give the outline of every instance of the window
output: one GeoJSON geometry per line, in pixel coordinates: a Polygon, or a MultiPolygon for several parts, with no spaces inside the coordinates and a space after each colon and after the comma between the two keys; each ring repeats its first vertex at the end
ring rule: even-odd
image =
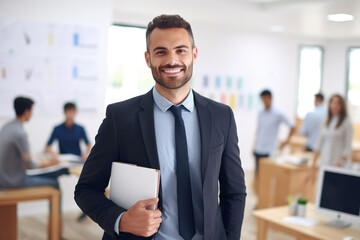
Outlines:
{"type": "Polygon", "coordinates": [[[348,53],[348,82],[347,97],[348,109],[351,117],[353,121],[360,122],[360,67],[359,69],[360,63],[360,47],[356,48],[349,48],[348,53]]]}
{"type": "Polygon", "coordinates": [[[146,64],[144,54],[146,50],[145,28],[138,27],[113,25],[109,28],[108,39],[108,83],[105,96],[105,104],[107,105],[111,103],[127,99],[144,93],[150,90],[154,83],[151,73],[151,71],[146,64]]]}
{"type": "Polygon", "coordinates": [[[298,87],[297,106],[297,116],[303,119],[307,112],[311,111],[314,107],[314,95],[321,90],[322,75],[323,59],[323,51],[322,47],[314,46],[301,46],[300,50],[299,71],[298,87]]]}

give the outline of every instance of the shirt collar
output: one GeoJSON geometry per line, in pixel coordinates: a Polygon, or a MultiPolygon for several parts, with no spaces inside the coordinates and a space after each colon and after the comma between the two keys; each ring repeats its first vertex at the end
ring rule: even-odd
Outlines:
{"type": "Polygon", "coordinates": [[[264,112],[272,112],[273,110],[273,106],[271,105],[267,110],[264,106],[264,112]]]}
{"type": "Polygon", "coordinates": [[[324,105],[323,104],[319,104],[314,108],[319,109],[323,109],[324,107],[324,105]]]}
{"type": "MultiPolygon", "coordinates": [[[[169,101],[160,94],[156,89],[156,87],[153,87],[153,95],[155,103],[160,109],[161,111],[165,112],[174,104],[169,101]]],[[[183,105],[185,109],[191,112],[193,111],[194,107],[194,101],[193,92],[191,88],[190,91],[188,95],[182,103],[178,105],[183,105]]]]}

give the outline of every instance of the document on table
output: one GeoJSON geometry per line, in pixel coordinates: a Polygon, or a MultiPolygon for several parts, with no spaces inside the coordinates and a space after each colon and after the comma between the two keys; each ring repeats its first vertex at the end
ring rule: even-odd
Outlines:
{"type": "MultiPolygon", "coordinates": [[[[160,170],[149,168],[123,163],[117,162],[113,162],[112,165],[111,175],[110,190],[110,199],[114,202],[119,206],[125,209],[128,209],[135,204],[138,200],[144,200],[158,197],[159,190],[160,176],[160,170]]],[[[154,206],[150,209],[156,209],[157,206],[154,206]]]]}
{"type": "Polygon", "coordinates": [[[290,217],[285,217],[284,216],[283,221],[307,227],[312,226],[318,223],[318,221],[314,219],[310,218],[307,218],[295,216],[288,216],[290,217]]]}
{"type": "MultiPolygon", "coordinates": [[[[59,163],[56,165],[51,166],[42,168],[38,167],[40,168],[27,169],[26,172],[27,175],[36,175],[54,172],[61,169],[66,168],[80,168],[83,166],[84,162],[80,156],[72,154],[59,154],[58,157],[59,163]]],[[[45,163],[49,162],[51,158],[52,158],[50,154],[44,153],[39,153],[37,154],[32,154],[31,157],[34,161],[34,162],[38,163],[45,162],[45,163]]]]}
{"type": "Polygon", "coordinates": [[[84,162],[82,158],[80,158],[82,157],[74,154],[61,154],[58,156],[58,160],[62,162],[65,162],[82,163],[84,162]]]}
{"type": "MultiPolygon", "coordinates": [[[[36,175],[48,173],[54,172],[58,170],[66,168],[79,167],[79,164],[65,163],[59,163],[59,164],[52,166],[41,168],[28,169],[26,170],[26,174],[31,176],[32,175],[36,175]]],[[[81,164],[80,166],[82,166],[81,164]]]]}

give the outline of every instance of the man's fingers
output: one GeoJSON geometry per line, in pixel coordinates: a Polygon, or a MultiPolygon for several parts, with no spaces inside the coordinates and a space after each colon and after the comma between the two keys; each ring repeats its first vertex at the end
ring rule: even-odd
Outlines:
{"type": "Polygon", "coordinates": [[[156,204],[157,204],[158,200],[158,198],[152,198],[154,199],[141,200],[137,202],[137,206],[138,204],[139,206],[144,208],[152,206],[156,204]]]}
{"type": "Polygon", "coordinates": [[[151,212],[151,217],[156,218],[161,218],[162,214],[160,210],[150,210],[151,212]]]}

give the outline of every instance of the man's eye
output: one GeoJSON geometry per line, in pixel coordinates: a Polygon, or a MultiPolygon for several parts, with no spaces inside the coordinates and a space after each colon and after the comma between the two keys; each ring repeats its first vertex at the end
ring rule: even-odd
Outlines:
{"type": "Polygon", "coordinates": [[[184,49],[178,49],[178,53],[186,53],[186,50],[184,49]]]}
{"type": "Polygon", "coordinates": [[[156,55],[160,55],[165,54],[165,51],[159,51],[155,52],[156,55]]]}

